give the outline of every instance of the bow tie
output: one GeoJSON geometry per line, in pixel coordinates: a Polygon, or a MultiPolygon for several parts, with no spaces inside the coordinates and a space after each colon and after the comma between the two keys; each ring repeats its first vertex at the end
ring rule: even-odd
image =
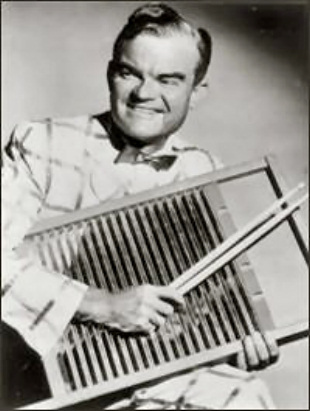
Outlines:
{"type": "Polygon", "coordinates": [[[175,155],[146,155],[142,153],[140,153],[134,162],[136,164],[147,164],[153,167],[156,171],[163,170],[167,170],[173,165],[177,158],[177,156],[175,155]]]}
{"type": "Polygon", "coordinates": [[[156,171],[163,170],[168,170],[173,164],[176,161],[177,157],[176,155],[172,155],[158,154],[160,155],[152,154],[147,154],[140,150],[136,149],[132,147],[128,147],[128,149],[123,150],[117,157],[115,160],[115,163],[143,164],[151,165],[156,171]]]}

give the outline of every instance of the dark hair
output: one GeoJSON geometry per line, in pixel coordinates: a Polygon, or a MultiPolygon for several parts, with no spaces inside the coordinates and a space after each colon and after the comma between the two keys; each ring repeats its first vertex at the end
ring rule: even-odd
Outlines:
{"type": "Polygon", "coordinates": [[[211,57],[212,43],[210,35],[205,29],[201,28],[196,29],[185,20],[180,14],[170,7],[161,3],[150,3],[140,7],[134,11],[118,36],[114,44],[113,51],[113,60],[117,61],[121,55],[123,46],[126,41],[131,40],[143,33],[148,33],[157,36],[162,36],[176,32],[182,32],[192,36],[196,40],[200,58],[195,71],[195,79],[194,84],[197,85],[204,77],[207,71],[211,57]]]}

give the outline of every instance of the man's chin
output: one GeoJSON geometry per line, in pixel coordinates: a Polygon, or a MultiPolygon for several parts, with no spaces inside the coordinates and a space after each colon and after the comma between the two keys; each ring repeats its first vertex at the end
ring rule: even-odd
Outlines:
{"type": "Polygon", "coordinates": [[[130,137],[138,141],[151,143],[157,140],[163,138],[164,134],[162,130],[158,130],[158,132],[151,124],[147,127],[129,127],[123,128],[123,132],[130,137]]]}

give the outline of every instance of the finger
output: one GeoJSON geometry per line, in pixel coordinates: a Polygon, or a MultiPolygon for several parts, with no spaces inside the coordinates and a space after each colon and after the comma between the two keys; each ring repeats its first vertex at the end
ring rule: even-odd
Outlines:
{"type": "Polygon", "coordinates": [[[185,302],[183,296],[177,290],[172,287],[166,286],[157,286],[156,288],[156,292],[159,297],[165,301],[167,301],[173,305],[177,307],[185,307],[185,302]]]}
{"type": "Polygon", "coordinates": [[[165,324],[165,318],[150,307],[146,307],[144,310],[143,315],[136,322],[139,327],[140,330],[147,333],[154,331],[155,328],[158,328],[165,324]]]}
{"type": "Polygon", "coordinates": [[[269,360],[270,356],[269,351],[264,338],[263,337],[262,333],[258,332],[255,332],[252,337],[253,339],[260,363],[262,363],[262,366],[267,365],[269,364],[269,360]]]}
{"type": "Polygon", "coordinates": [[[149,320],[151,319],[147,319],[145,318],[136,322],[135,326],[133,327],[132,331],[137,332],[139,332],[145,334],[149,334],[155,331],[156,325],[149,320]]]}
{"type": "Polygon", "coordinates": [[[164,317],[159,314],[154,312],[150,318],[149,319],[149,323],[157,328],[158,328],[164,325],[166,321],[165,317],[164,317]]]}
{"type": "Polygon", "coordinates": [[[263,340],[264,339],[267,349],[269,353],[269,363],[271,364],[275,363],[278,359],[280,354],[278,345],[275,339],[270,331],[266,331],[262,336],[263,340]]]}
{"type": "Polygon", "coordinates": [[[246,361],[248,370],[252,370],[256,369],[259,363],[259,359],[255,346],[253,339],[251,336],[246,336],[243,340],[242,342],[246,361]]]}
{"type": "Polygon", "coordinates": [[[154,310],[160,314],[165,317],[167,317],[173,314],[174,310],[174,309],[172,305],[157,298],[158,299],[152,300],[150,300],[149,304],[154,310]]]}

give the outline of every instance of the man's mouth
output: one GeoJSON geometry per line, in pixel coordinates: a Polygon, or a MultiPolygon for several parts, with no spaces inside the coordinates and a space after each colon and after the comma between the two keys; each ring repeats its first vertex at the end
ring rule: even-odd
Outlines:
{"type": "Polygon", "coordinates": [[[164,113],[163,112],[163,110],[156,107],[151,107],[143,105],[138,105],[128,104],[128,106],[132,111],[143,114],[147,115],[158,114],[164,113]]]}

